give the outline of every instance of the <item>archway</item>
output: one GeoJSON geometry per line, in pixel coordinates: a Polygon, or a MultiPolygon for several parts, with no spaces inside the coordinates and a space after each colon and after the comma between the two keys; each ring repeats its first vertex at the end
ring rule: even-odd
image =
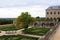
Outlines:
{"type": "Polygon", "coordinates": [[[60,20],[60,18],[56,18],[58,19],[59,22],[60,20]]]}

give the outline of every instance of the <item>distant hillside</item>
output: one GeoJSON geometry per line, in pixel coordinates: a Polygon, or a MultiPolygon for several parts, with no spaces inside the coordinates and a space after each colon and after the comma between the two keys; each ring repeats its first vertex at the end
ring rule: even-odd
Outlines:
{"type": "Polygon", "coordinates": [[[13,20],[17,19],[15,18],[0,18],[0,25],[9,24],[13,24],[13,20]]]}
{"type": "Polygon", "coordinates": [[[17,18],[0,18],[1,21],[1,19],[4,20],[2,19],[9,20],[13,20],[17,18]]]}

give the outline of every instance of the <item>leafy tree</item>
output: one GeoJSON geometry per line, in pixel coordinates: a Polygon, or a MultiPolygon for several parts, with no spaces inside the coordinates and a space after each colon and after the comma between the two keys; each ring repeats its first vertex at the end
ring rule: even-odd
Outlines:
{"type": "Polygon", "coordinates": [[[30,14],[27,13],[29,12],[22,12],[20,16],[19,15],[17,19],[15,19],[14,24],[20,28],[28,28],[29,24],[33,23],[35,19],[33,17],[32,18],[30,14]]]}
{"type": "Polygon", "coordinates": [[[40,21],[40,17],[38,15],[36,18],[37,21],[40,21]]]}

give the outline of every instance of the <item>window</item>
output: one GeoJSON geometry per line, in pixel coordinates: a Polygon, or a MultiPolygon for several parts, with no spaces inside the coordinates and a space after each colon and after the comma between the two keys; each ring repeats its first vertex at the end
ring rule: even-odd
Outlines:
{"type": "Polygon", "coordinates": [[[56,14],[56,12],[53,13],[56,14]]]}
{"type": "Polygon", "coordinates": [[[49,13],[52,14],[52,12],[49,13]]]}
{"type": "Polygon", "coordinates": [[[46,13],[49,14],[49,12],[46,13]]]}
{"type": "Polygon", "coordinates": [[[54,20],[56,19],[55,17],[54,20]]]}
{"type": "Polygon", "coordinates": [[[49,18],[52,19],[52,18],[53,17],[49,18]]]}
{"type": "Polygon", "coordinates": [[[60,14],[60,12],[57,13],[60,14]]]}

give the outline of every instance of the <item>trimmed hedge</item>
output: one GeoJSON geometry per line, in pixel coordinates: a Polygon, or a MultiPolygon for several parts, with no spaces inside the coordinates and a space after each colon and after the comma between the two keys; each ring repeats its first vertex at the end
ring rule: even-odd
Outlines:
{"type": "Polygon", "coordinates": [[[25,30],[22,31],[26,34],[29,34],[38,35],[42,36],[46,34],[50,29],[51,28],[29,28],[25,30]]]}
{"type": "Polygon", "coordinates": [[[5,36],[0,36],[0,40],[38,40],[38,38],[26,36],[18,35],[3,35],[5,36]]]}
{"type": "Polygon", "coordinates": [[[19,30],[20,28],[15,27],[17,26],[12,26],[10,27],[1,27],[0,30],[6,31],[13,30],[19,30]]]}

